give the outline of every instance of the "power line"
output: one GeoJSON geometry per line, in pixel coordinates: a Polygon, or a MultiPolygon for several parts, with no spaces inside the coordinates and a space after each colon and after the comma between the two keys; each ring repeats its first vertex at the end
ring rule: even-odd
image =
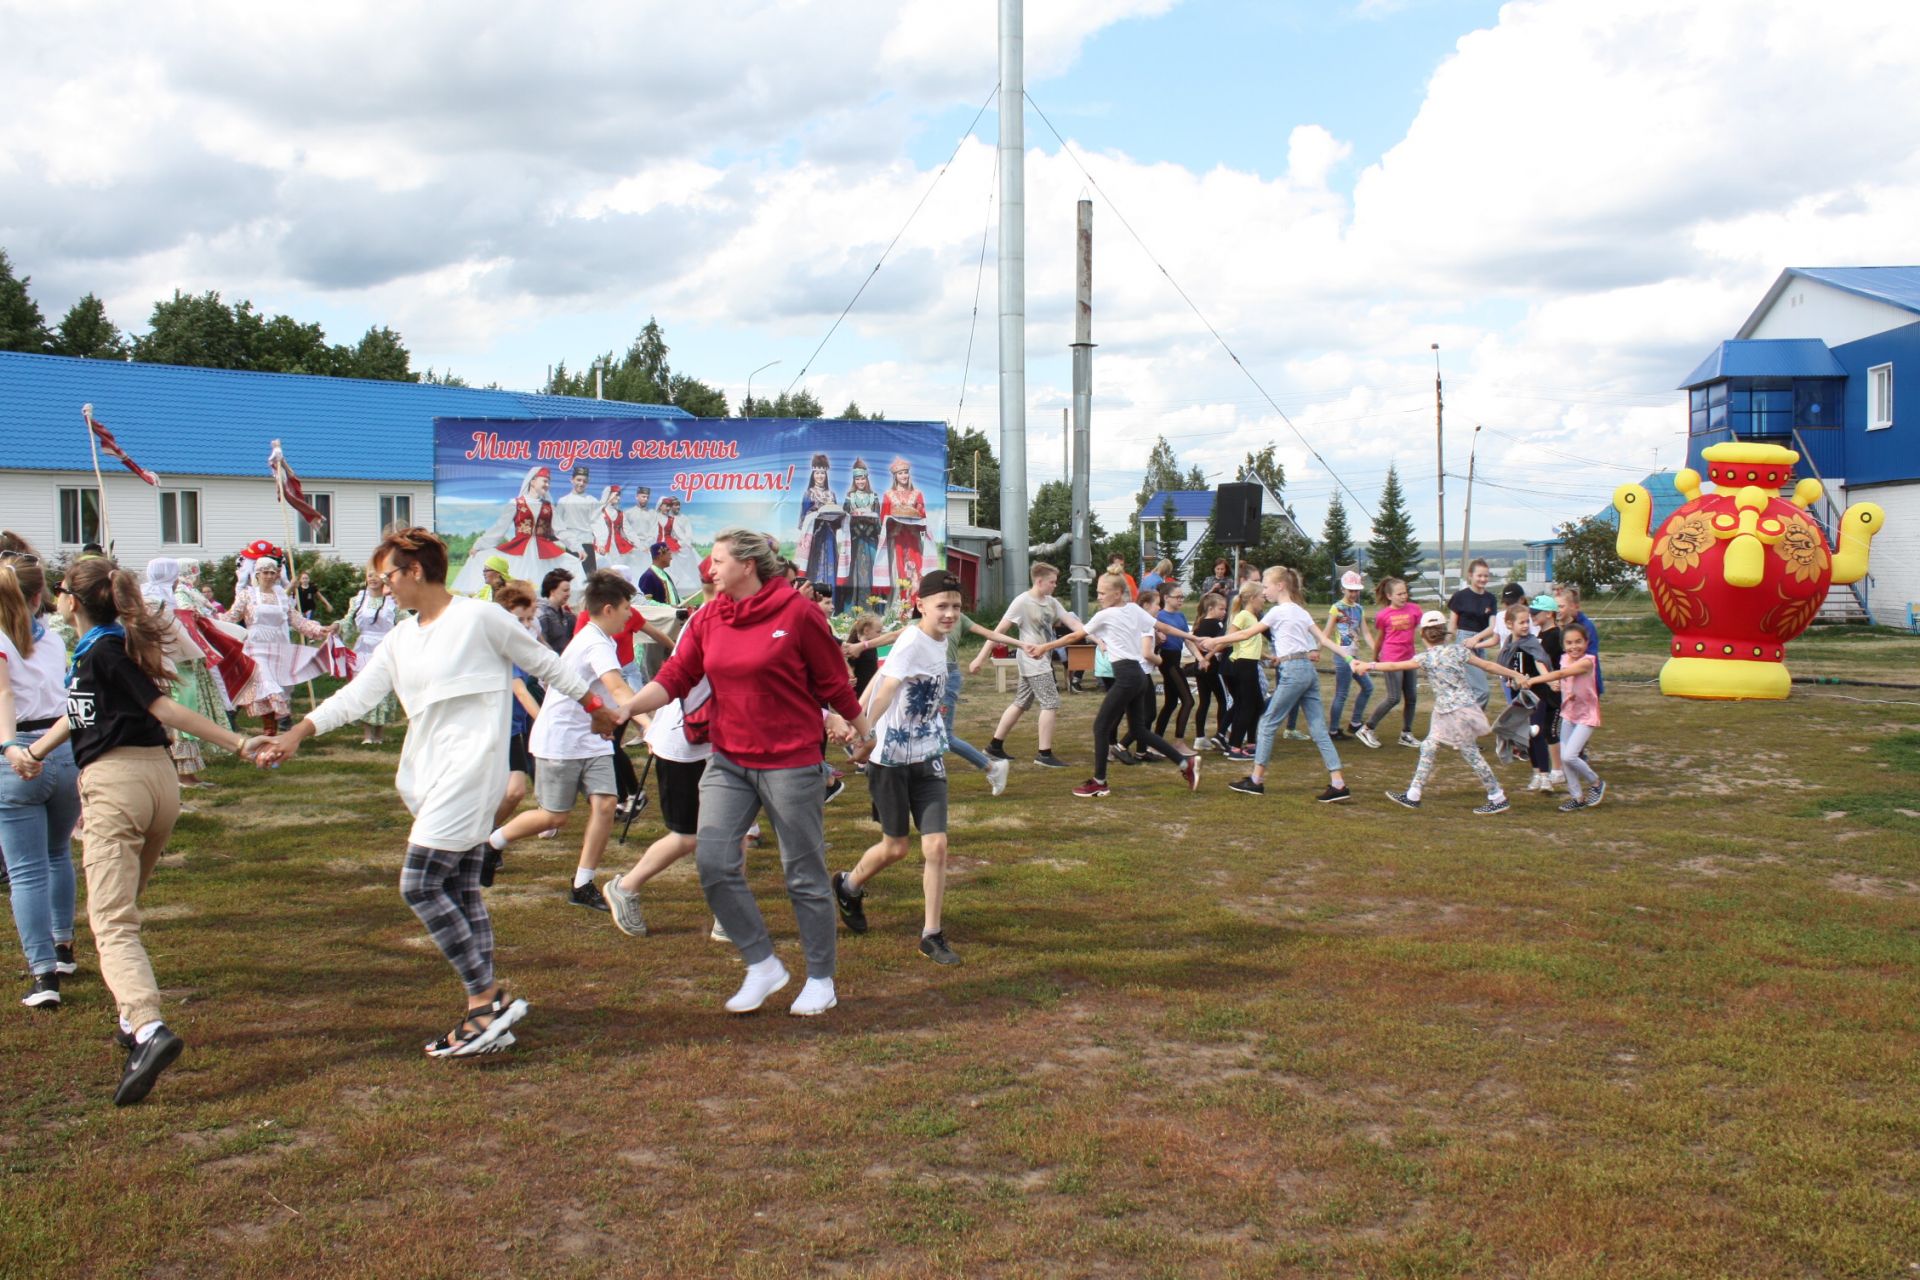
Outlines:
{"type": "Polygon", "coordinates": [[[973,129],[999,92],[999,86],[997,82],[957,142],[953,150],[867,276],[863,280],[846,306],[835,320],[783,394],[789,394],[810,369],[812,364],[857,302],[940,182],[963,146],[971,136],[973,129]]]}

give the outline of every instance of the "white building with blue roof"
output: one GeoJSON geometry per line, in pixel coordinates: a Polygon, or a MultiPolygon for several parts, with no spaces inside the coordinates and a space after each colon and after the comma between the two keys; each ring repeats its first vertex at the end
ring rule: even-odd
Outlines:
{"type": "Polygon", "coordinates": [[[150,487],[106,454],[99,458],[115,555],[134,568],[156,556],[209,561],[234,553],[256,538],[284,542],[285,528],[267,458],[276,438],[310,499],[329,519],[317,530],[295,519],[298,548],[357,562],[368,554],[392,524],[434,525],[434,420],[439,417],[516,419],[570,417],[691,417],[675,407],[431,384],[262,373],[0,352],[0,526],[20,533],[47,554],[76,553],[85,542],[104,541],[83,405],[87,405],[131,457],[161,480],[150,487]]]}
{"type": "Polygon", "coordinates": [[[1851,588],[1835,587],[1836,614],[1845,604],[1883,624],[1907,625],[1920,596],[1920,375],[1920,266],[1792,269],[1784,270],[1733,338],[1721,343],[1680,385],[1688,394],[1689,465],[1704,473],[1701,449],[1733,438],[1779,444],[1802,454],[1796,471],[1823,481],[1830,499],[1813,511],[1831,536],[1838,512],[1851,502],[1874,501],[1886,511],[1884,531],[1876,541],[1869,577],[1851,588]]]}

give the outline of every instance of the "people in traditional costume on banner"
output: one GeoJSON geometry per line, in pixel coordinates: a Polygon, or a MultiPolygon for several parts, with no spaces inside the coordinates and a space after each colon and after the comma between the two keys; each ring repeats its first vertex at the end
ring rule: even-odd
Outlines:
{"type": "Polygon", "coordinates": [[[825,453],[816,453],[811,457],[809,483],[802,496],[797,553],[810,582],[837,592],[841,559],[840,546],[848,511],[831,487],[829,461],[825,453]]]}
{"type": "Polygon", "coordinates": [[[509,567],[502,575],[507,579],[527,579],[538,583],[553,568],[565,568],[574,573],[582,572],[581,558],[557,540],[554,525],[554,506],[550,498],[551,471],[547,466],[535,466],[526,473],[518,494],[505,512],[478,539],[452,587],[457,592],[471,592],[481,585],[481,568],[492,555],[505,556],[509,567]]]}
{"type": "MultiPolygon", "coordinates": [[[[355,671],[363,670],[372,656],[400,619],[398,608],[384,579],[370,567],[366,574],[364,587],[349,601],[345,620],[348,631],[346,639],[353,647],[355,671]]],[[[402,719],[398,697],[390,691],[362,720],[364,745],[379,745],[382,741],[385,727],[402,719]]]]}
{"type": "Polygon", "coordinates": [[[889,550],[892,595],[904,598],[922,575],[926,526],[926,504],[924,494],[913,484],[911,466],[904,458],[896,457],[890,465],[892,483],[882,496],[880,506],[883,538],[889,550]]]}
{"type": "Polygon", "coordinates": [[[876,593],[875,569],[880,535],[879,495],[873,489],[868,468],[863,459],[856,458],[852,466],[850,483],[844,502],[849,553],[849,565],[844,587],[836,591],[836,611],[864,608],[869,598],[876,593]]]}
{"type": "Polygon", "coordinates": [[[624,563],[631,565],[637,573],[644,573],[650,558],[649,551],[652,545],[660,541],[664,519],[661,512],[653,506],[651,488],[644,486],[635,489],[633,505],[625,514],[625,528],[627,535],[634,545],[634,552],[624,563]]]}
{"type": "MultiPolygon", "coordinates": [[[[226,710],[218,684],[209,670],[208,656],[194,630],[184,621],[176,604],[175,589],[180,570],[179,562],[171,558],[156,558],[148,562],[142,596],[148,610],[167,630],[164,655],[175,676],[169,694],[176,702],[217,723],[226,721],[226,710]]],[[[200,738],[186,731],[169,729],[170,753],[181,786],[191,788],[207,786],[198,776],[206,765],[200,738]]]]}
{"type": "Polygon", "coordinates": [[[629,513],[620,509],[622,486],[613,483],[603,489],[595,525],[597,560],[601,567],[610,568],[628,563],[636,548],[631,534],[626,525],[629,513]]]}
{"type": "Polygon", "coordinates": [[[299,615],[288,592],[280,583],[280,569],[277,561],[264,557],[255,562],[253,582],[237,593],[234,606],[229,612],[229,621],[247,627],[245,649],[256,665],[251,681],[233,697],[237,708],[259,717],[270,732],[279,732],[279,724],[291,716],[290,690],[321,673],[319,648],[293,643],[288,633],[290,627],[307,638],[323,641],[337,630],[337,624],[322,626],[299,615]]]}
{"type": "Polygon", "coordinates": [[[569,476],[569,490],[557,500],[554,524],[558,541],[581,560],[586,572],[591,573],[597,566],[597,543],[599,524],[600,499],[589,493],[590,468],[581,463],[572,469],[569,476]]]}
{"type": "Polygon", "coordinates": [[[680,498],[668,494],[659,504],[660,530],[657,541],[666,543],[670,554],[668,572],[679,594],[683,598],[698,592],[701,585],[699,566],[702,557],[695,545],[697,531],[693,520],[683,512],[680,498]]]}

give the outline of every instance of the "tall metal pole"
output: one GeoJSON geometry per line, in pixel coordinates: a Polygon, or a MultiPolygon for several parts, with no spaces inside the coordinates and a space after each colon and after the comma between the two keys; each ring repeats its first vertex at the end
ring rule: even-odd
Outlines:
{"type": "Polygon", "coordinates": [[[1000,0],[998,29],[1000,76],[999,105],[999,170],[1001,177],[1000,218],[997,266],[999,301],[1000,479],[1000,519],[1003,553],[1003,580],[1007,597],[1027,588],[1029,575],[1029,538],[1025,411],[1025,271],[1023,20],[1021,0],[1000,0]]]}
{"type": "Polygon", "coordinates": [[[1446,544],[1444,519],[1445,497],[1445,484],[1443,429],[1443,402],[1438,343],[1432,343],[1431,348],[1434,353],[1436,376],[1436,448],[1438,480],[1437,500],[1439,565],[1438,573],[1440,593],[1443,599],[1447,597],[1446,544]]]}
{"type": "Polygon", "coordinates": [[[1075,614],[1083,619],[1087,616],[1089,583],[1093,572],[1090,536],[1090,424],[1091,378],[1092,202],[1085,199],[1078,201],[1076,219],[1076,295],[1072,365],[1073,452],[1070,485],[1072,543],[1070,573],[1075,614]]]}
{"type": "Polygon", "coordinates": [[[1471,557],[1470,544],[1470,526],[1472,497],[1477,455],[1477,438],[1482,426],[1476,425],[1471,439],[1469,473],[1467,479],[1466,499],[1463,517],[1461,571],[1463,586],[1468,581],[1467,566],[1471,557]]]}

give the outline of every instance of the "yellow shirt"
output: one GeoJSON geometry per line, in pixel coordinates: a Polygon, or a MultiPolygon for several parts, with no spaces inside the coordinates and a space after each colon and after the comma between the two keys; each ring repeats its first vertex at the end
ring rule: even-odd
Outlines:
{"type": "MultiPolygon", "coordinates": [[[[1230,656],[1234,659],[1257,659],[1262,656],[1266,640],[1266,633],[1260,633],[1236,643],[1230,648],[1230,656]]],[[[1260,621],[1259,617],[1249,611],[1243,610],[1234,615],[1230,621],[1229,631],[1240,631],[1256,626],[1260,621]]]]}

